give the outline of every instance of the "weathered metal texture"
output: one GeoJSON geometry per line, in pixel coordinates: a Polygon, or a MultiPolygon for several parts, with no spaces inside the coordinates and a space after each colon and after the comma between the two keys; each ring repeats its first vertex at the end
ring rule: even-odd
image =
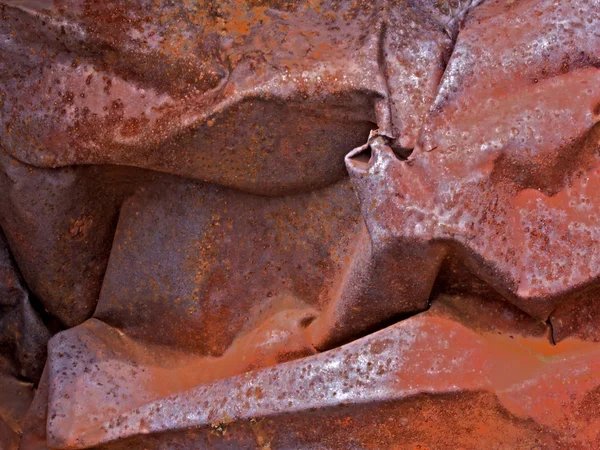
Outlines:
{"type": "Polygon", "coordinates": [[[22,281],[12,261],[4,236],[0,232],[0,443],[8,449],[17,448],[18,437],[23,431],[25,415],[35,392],[34,384],[39,381],[46,357],[46,346],[50,333],[32,306],[31,298],[23,286],[22,281]]]}
{"type": "Polygon", "coordinates": [[[248,2],[167,2],[111,0],[100,5],[92,1],[33,2],[32,6],[10,0],[2,12],[5,96],[2,100],[5,149],[19,160],[36,166],[57,167],[75,164],[122,164],[157,170],[226,185],[264,195],[290,193],[331,184],[346,175],[341,160],[349,150],[363,143],[370,129],[380,126],[399,131],[402,145],[413,147],[424,112],[434,96],[452,42],[444,29],[445,17],[416,2],[395,5],[384,2],[276,2],[272,5],[248,2]]]}
{"type": "Polygon", "coordinates": [[[554,346],[548,341],[548,327],[502,301],[464,297],[438,297],[430,310],[344,346],[318,355],[208,383],[200,381],[205,377],[219,377],[228,366],[227,356],[208,360],[133,342],[117,330],[94,320],[54,337],[50,352],[50,378],[48,436],[52,448],[85,448],[123,439],[122,448],[247,448],[252,447],[311,448],[311,444],[328,448],[387,448],[420,444],[444,449],[457,444],[476,449],[483,438],[492,447],[499,445],[509,448],[585,448],[600,443],[597,393],[600,389],[600,347],[594,343],[571,339],[554,346]],[[446,435],[448,428],[437,426],[448,419],[460,427],[446,435]],[[460,424],[465,413],[470,423],[460,424]],[[425,417],[433,423],[424,426],[425,417]]]}
{"type": "Polygon", "coordinates": [[[320,448],[343,449],[431,448],[600,449],[600,336],[598,152],[600,145],[600,5],[596,0],[374,1],[298,1],[4,0],[0,7],[0,221],[8,242],[0,247],[0,323],[1,361],[0,444],[23,449],[320,448]]]}
{"type": "Polygon", "coordinates": [[[466,276],[484,281],[511,302],[533,316],[545,320],[556,309],[555,321],[564,309],[560,305],[573,297],[574,291],[592,288],[600,272],[597,254],[599,231],[597,172],[600,130],[597,125],[600,101],[600,8],[588,3],[520,2],[507,9],[491,1],[474,9],[463,27],[416,147],[407,162],[399,159],[384,131],[373,134],[368,143],[347,155],[348,169],[360,199],[370,238],[364,242],[363,260],[355,264],[338,304],[326,320],[325,329],[344,330],[347,336],[323,335],[322,341],[336,343],[391,316],[425,308],[440,270],[453,259],[461,261],[466,276]],[[571,32],[551,31],[558,19],[579,24],[571,32]]]}
{"type": "Polygon", "coordinates": [[[95,309],[109,255],[120,204],[134,178],[130,171],[117,168],[83,167],[56,170],[30,167],[5,154],[0,159],[0,187],[3,197],[0,207],[0,223],[4,229],[14,257],[29,288],[42,302],[46,310],[59,321],[63,327],[71,327],[79,324],[91,316],[95,309]]]}

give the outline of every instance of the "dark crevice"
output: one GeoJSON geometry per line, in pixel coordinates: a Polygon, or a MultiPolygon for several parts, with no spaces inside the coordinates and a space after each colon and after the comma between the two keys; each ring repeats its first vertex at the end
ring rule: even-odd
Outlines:
{"type": "Polygon", "coordinates": [[[35,381],[33,381],[25,376],[17,372],[18,373],[11,374],[13,378],[17,380],[19,382],[24,384],[28,384],[32,386],[37,389],[39,382],[35,381]]]}
{"type": "Polygon", "coordinates": [[[362,330],[362,331],[330,348],[321,351],[326,351],[343,346],[356,340],[358,340],[372,334],[380,331],[404,321],[422,313],[427,312],[430,308],[432,303],[429,299],[427,307],[421,310],[418,310],[407,312],[398,313],[384,319],[362,330]]]}
{"type": "Polygon", "coordinates": [[[395,155],[399,160],[404,161],[408,159],[411,155],[414,149],[415,148],[407,148],[396,145],[392,142],[390,145],[391,150],[392,150],[395,155]]]}
{"type": "MultiPolygon", "coordinates": [[[[23,288],[27,291],[30,304],[38,316],[42,321],[44,325],[49,331],[51,335],[55,334],[67,328],[62,324],[60,320],[47,311],[40,300],[24,285],[23,288]]],[[[26,282],[22,281],[23,285],[26,282]]],[[[24,279],[20,276],[21,280],[24,279]]]]}
{"type": "Polygon", "coordinates": [[[41,301],[32,291],[29,287],[25,279],[22,275],[17,263],[10,248],[9,242],[6,238],[4,231],[0,227],[0,239],[4,241],[10,263],[17,276],[22,289],[27,295],[27,300],[44,325],[49,331],[53,335],[65,329],[65,328],[59,319],[46,310],[41,301]]]}
{"type": "Polygon", "coordinates": [[[366,145],[364,149],[360,151],[349,157],[350,160],[360,167],[366,169],[370,164],[372,160],[372,150],[370,145],[366,145]]]}
{"type": "Polygon", "coordinates": [[[86,320],[93,318],[96,312],[101,296],[102,290],[108,269],[115,244],[115,239],[117,231],[119,221],[121,214],[121,210],[123,205],[127,200],[128,196],[124,197],[126,198],[121,199],[116,209],[115,216],[112,220],[111,227],[112,232],[110,245],[108,252],[105,266],[102,274],[100,278],[100,288],[98,293],[98,297],[94,306],[93,310],[89,316],[86,320]]]}
{"type": "Polygon", "coordinates": [[[549,328],[549,338],[550,344],[554,346],[557,343],[555,337],[554,330],[552,322],[550,318],[549,317],[546,321],[546,323],[549,328]]]}

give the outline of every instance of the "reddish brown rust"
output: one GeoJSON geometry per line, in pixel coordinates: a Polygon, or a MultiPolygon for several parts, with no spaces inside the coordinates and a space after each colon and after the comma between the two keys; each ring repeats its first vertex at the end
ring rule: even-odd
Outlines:
{"type": "Polygon", "coordinates": [[[600,43],[600,4],[595,0],[106,0],[0,0],[0,389],[0,449],[390,449],[600,449],[600,43]]]}

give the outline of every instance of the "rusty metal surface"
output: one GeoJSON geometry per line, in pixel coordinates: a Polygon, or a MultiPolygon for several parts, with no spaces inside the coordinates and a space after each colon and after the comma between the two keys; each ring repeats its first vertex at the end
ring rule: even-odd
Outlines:
{"type": "Polygon", "coordinates": [[[236,1],[182,0],[0,0],[0,449],[104,449],[390,449],[600,449],[600,245],[599,150],[600,141],[600,4],[595,0],[378,0],[236,1]]]}
{"type": "Polygon", "coordinates": [[[393,7],[385,2],[283,2],[272,5],[248,2],[165,2],[116,0],[102,3],[70,1],[7,6],[3,9],[4,60],[6,93],[3,103],[5,128],[4,148],[19,160],[36,166],[57,167],[78,164],[122,164],[157,170],[226,185],[264,195],[292,193],[333,183],[346,175],[340,160],[350,149],[362,144],[370,129],[383,126],[403,133],[402,144],[412,147],[425,109],[433,98],[451,43],[442,25],[443,20],[418,3],[393,7]],[[404,93],[396,99],[389,88],[404,93]],[[411,27],[397,27],[397,23],[411,23],[411,27]],[[394,58],[384,58],[387,52],[393,52],[394,58]]]}
{"type": "Polygon", "coordinates": [[[0,442],[6,443],[7,448],[16,448],[17,437],[23,432],[26,412],[35,392],[34,384],[40,379],[46,357],[46,344],[51,334],[36,311],[11,258],[4,236],[0,232],[0,442]]]}

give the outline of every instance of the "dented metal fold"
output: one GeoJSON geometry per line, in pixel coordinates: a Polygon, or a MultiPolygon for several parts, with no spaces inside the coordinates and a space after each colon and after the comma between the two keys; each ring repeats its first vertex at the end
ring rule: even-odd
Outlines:
{"type": "Polygon", "coordinates": [[[594,0],[255,1],[65,0],[3,0],[0,7],[0,273],[0,448],[21,449],[321,448],[342,449],[433,448],[600,449],[599,238],[600,5],[594,0]]]}

